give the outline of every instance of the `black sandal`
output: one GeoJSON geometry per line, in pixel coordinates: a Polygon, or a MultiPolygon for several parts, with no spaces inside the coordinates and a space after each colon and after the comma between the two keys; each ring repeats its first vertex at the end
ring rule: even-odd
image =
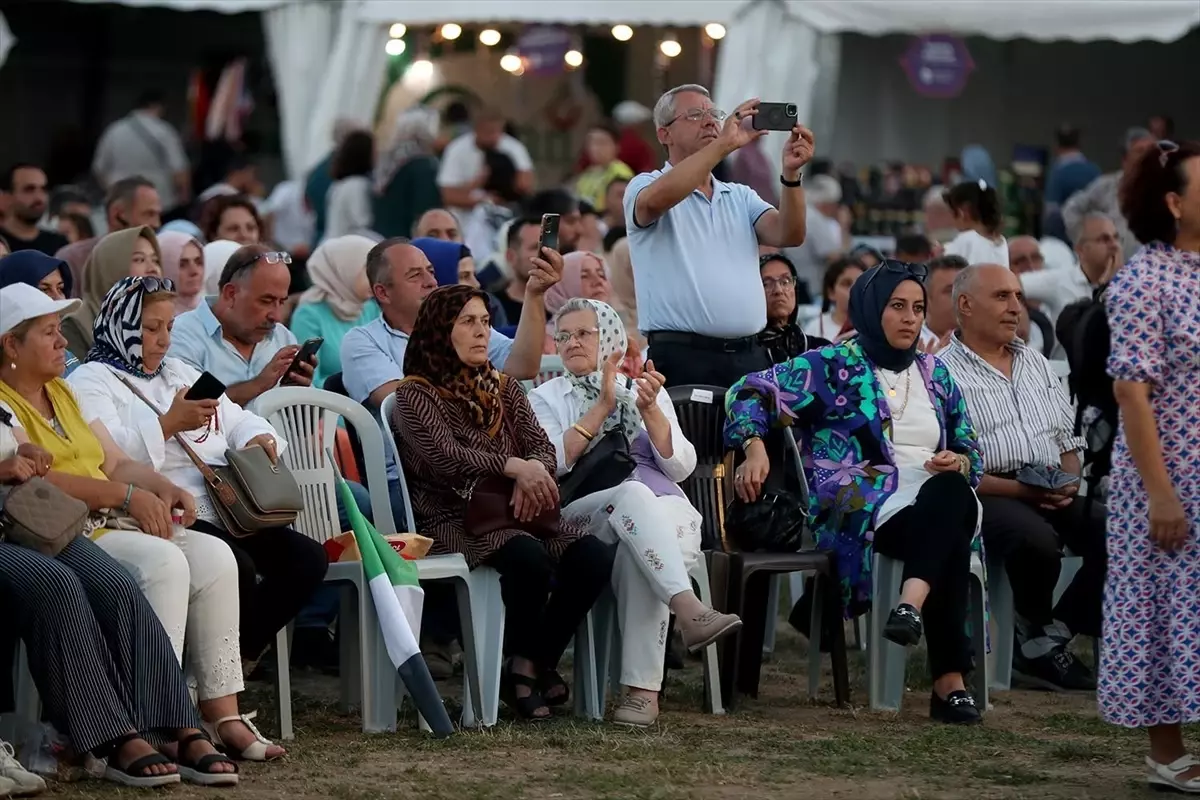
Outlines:
{"type": "Polygon", "coordinates": [[[514,673],[511,668],[507,668],[502,675],[501,682],[501,699],[523,719],[537,721],[549,719],[550,715],[539,715],[535,713],[540,709],[545,708],[549,710],[547,702],[538,689],[538,681],[530,677],[514,673]],[[516,690],[519,685],[530,689],[530,694],[523,697],[518,696],[516,690]]]}
{"type": "Polygon", "coordinates": [[[200,786],[236,786],[239,782],[238,767],[231,757],[219,752],[209,753],[193,761],[184,757],[189,745],[196,741],[202,740],[211,744],[209,737],[204,732],[196,732],[178,741],[178,762],[179,776],[185,782],[200,786]],[[214,772],[210,770],[217,763],[227,763],[234,766],[233,772],[214,772]]]}
{"type": "Polygon", "coordinates": [[[538,683],[538,688],[545,700],[546,705],[553,708],[565,705],[570,701],[570,687],[556,670],[548,670],[541,673],[538,683]],[[551,697],[549,691],[561,688],[562,693],[551,697]]]}
{"type": "Polygon", "coordinates": [[[115,740],[107,746],[107,761],[104,774],[105,780],[124,786],[135,788],[155,788],[179,783],[181,779],[179,772],[168,773],[159,775],[145,774],[149,767],[161,765],[172,765],[172,761],[160,752],[154,752],[136,759],[124,767],[118,766],[116,762],[117,753],[126,744],[143,738],[140,733],[130,733],[115,740]]]}

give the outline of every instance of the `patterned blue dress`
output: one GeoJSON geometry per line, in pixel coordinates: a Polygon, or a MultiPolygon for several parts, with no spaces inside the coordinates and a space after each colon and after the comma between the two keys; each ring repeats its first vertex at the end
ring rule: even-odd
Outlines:
{"type": "Polygon", "coordinates": [[[1112,723],[1129,728],[1200,721],[1200,510],[1200,415],[1195,394],[1200,383],[1200,255],[1156,242],[1140,250],[1116,276],[1105,297],[1112,341],[1107,371],[1114,379],[1152,384],[1151,402],[1167,472],[1192,526],[1185,546],[1172,555],[1150,541],[1147,492],[1130,452],[1122,417],[1114,447],[1108,510],[1108,567],[1105,591],[1103,637],[1097,696],[1101,716],[1112,723]]]}

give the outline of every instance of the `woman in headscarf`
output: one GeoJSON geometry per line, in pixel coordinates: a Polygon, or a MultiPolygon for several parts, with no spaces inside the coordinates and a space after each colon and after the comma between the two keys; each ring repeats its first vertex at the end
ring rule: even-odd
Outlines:
{"type": "MultiPolygon", "coordinates": [[[[69,266],[64,260],[33,250],[22,250],[0,258],[0,288],[17,283],[23,283],[34,287],[53,300],[62,300],[70,297],[73,286],[73,276],[69,266]]],[[[65,353],[65,365],[63,377],[68,376],[81,362],[68,349],[65,353]]]]}
{"type": "Polygon", "coordinates": [[[914,645],[926,633],[933,684],[930,718],[948,723],[975,723],[982,720],[962,680],[973,664],[966,628],[972,548],[978,548],[978,505],[973,490],[982,476],[982,457],[964,399],[946,368],[937,358],[917,351],[925,311],[924,266],[887,261],[860,275],[850,294],[850,315],[856,335],[740,380],[727,393],[726,443],[744,451],[747,459],[735,472],[735,491],[744,502],[756,501],[771,467],[762,440],[773,427],[793,425],[802,444],[805,476],[810,490],[810,517],[819,548],[835,553],[845,611],[851,616],[865,611],[871,602],[873,550],[905,562],[900,602],[887,619],[883,636],[900,645],[914,645]]]}
{"type": "Polygon", "coordinates": [[[425,106],[415,106],[402,112],[398,117],[388,145],[380,151],[375,163],[373,183],[374,230],[385,238],[411,235],[416,222],[427,210],[441,206],[441,196],[437,183],[438,161],[433,152],[439,123],[437,112],[425,106]]]}
{"type": "Polygon", "coordinates": [[[770,253],[760,256],[760,274],[768,308],[767,325],[757,338],[767,349],[773,363],[780,363],[795,357],[808,350],[828,344],[829,340],[816,335],[811,336],[796,323],[800,306],[796,294],[799,279],[797,271],[790,259],[780,253],[770,253]]]}
{"type": "Polygon", "coordinates": [[[662,375],[650,365],[635,381],[618,375],[617,364],[628,348],[623,325],[613,307],[599,301],[573,297],[556,314],[553,326],[566,374],[540,385],[529,394],[530,404],[555,449],[558,476],[567,475],[602,438],[614,432],[622,436],[637,465],[632,474],[621,484],[575,499],[563,510],[564,518],[586,524],[593,535],[619,548],[611,582],[618,598],[618,619],[622,636],[621,682],[628,692],[612,718],[619,724],[645,728],[656,722],[667,640],[660,634],[674,612],[687,649],[694,653],[741,626],[738,616],[715,612],[696,597],[688,573],[700,557],[700,515],[677,485],[691,474],[696,464],[695,449],[682,433],[662,375]]]}
{"type": "Polygon", "coordinates": [[[219,282],[220,276],[229,259],[241,246],[235,241],[223,239],[208,242],[203,248],[203,258],[205,267],[203,296],[207,296],[219,294],[219,282]]]}
{"type": "MultiPolygon", "coordinates": [[[[480,285],[476,271],[474,259],[469,248],[460,243],[425,237],[412,240],[412,244],[424,253],[433,267],[438,286],[462,285],[478,289],[480,285]]],[[[499,329],[508,325],[507,317],[503,306],[496,297],[488,292],[488,304],[492,329],[499,329]]]]}
{"type": "MultiPolygon", "coordinates": [[[[562,279],[548,290],[545,296],[547,314],[556,315],[571,299],[579,298],[617,305],[609,279],[607,266],[601,257],[588,251],[575,251],[564,256],[564,266],[562,279]]],[[[642,375],[644,364],[641,351],[636,342],[625,336],[626,350],[618,371],[632,379],[642,375]]],[[[548,355],[559,354],[559,349],[555,339],[556,332],[554,322],[549,322],[546,327],[546,337],[543,352],[548,355]]]]}
{"type": "Polygon", "coordinates": [[[341,343],[346,333],[377,318],[382,313],[372,294],[366,271],[366,257],[376,243],[363,236],[353,234],[323,241],[308,259],[307,269],[312,285],[300,298],[288,325],[300,343],[318,337],[323,339],[312,381],[312,386],[320,388],[328,377],[341,371],[341,343]]]}
{"type": "Polygon", "coordinates": [[[108,234],[97,242],[84,266],[80,296],[83,302],[78,311],[64,319],[61,333],[66,339],[69,352],[85,355],[92,347],[94,322],[105,295],[121,278],[162,274],[160,246],[153,230],[147,226],[138,226],[108,234]]]}
{"type": "Polygon", "coordinates": [[[462,553],[471,569],[485,564],[501,574],[501,593],[507,611],[506,638],[511,659],[504,672],[502,691],[506,702],[524,719],[546,719],[550,706],[568,702],[568,689],[556,667],[575,631],[611,578],[612,550],[575,523],[560,521],[552,535],[531,535],[535,517],[558,509],[557,459],[518,382],[501,374],[487,359],[490,329],[484,292],[464,286],[439,287],[423,301],[404,356],[404,374],[390,422],[411,496],[418,529],[435,540],[431,553],[462,553]],[[512,521],[494,530],[468,528],[468,499],[481,480],[506,478],[513,482],[512,521]]]}
{"type": "Polygon", "coordinates": [[[190,234],[177,231],[164,231],[159,233],[158,239],[162,257],[162,265],[163,275],[174,283],[176,296],[175,301],[176,316],[196,308],[205,298],[204,286],[206,270],[204,258],[204,247],[198,238],[190,234]]]}

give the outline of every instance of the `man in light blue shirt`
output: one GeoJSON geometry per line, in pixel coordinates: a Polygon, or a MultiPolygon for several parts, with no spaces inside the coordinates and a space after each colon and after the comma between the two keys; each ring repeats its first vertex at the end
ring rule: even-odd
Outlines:
{"type": "Polygon", "coordinates": [[[661,97],[653,110],[658,139],[669,152],[665,168],[636,176],[625,189],[624,208],[638,301],[639,327],[648,334],[650,357],[671,385],[696,384],[728,386],[747,373],[770,367],[770,359],[756,337],[766,327],[766,303],[759,273],[758,246],[800,246],[806,237],[806,210],[799,170],[813,157],[813,135],[804,125],[794,127],[782,154],[781,205],[777,211],[747,186],[713,179],[712,169],[730,154],[766,134],[741,123],[758,113],[758,99],[743,102],[729,118],[714,106],[706,88],[692,84],[672,88],[661,97]]]}
{"type": "Polygon", "coordinates": [[[178,317],[173,328],[170,355],[184,360],[199,370],[209,372],[226,386],[226,393],[233,402],[254,411],[254,400],[283,380],[290,385],[310,386],[314,367],[313,363],[302,363],[296,371],[286,372],[299,350],[295,337],[282,323],[291,277],[283,254],[272,253],[262,245],[249,245],[234,252],[221,275],[219,295],[207,298],[197,308],[178,317]]]}
{"type": "MultiPolygon", "coordinates": [[[[432,266],[425,254],[401,236],[376,245],[367,257],[367,271],[374,295],[382,311],[381,317],[346,334],[342,343],[343,384],[350,397],[377,412],[384,398],[394,393],[402,378],[405,352],[421,303],[437,286],[432,266]]],[[[531,313],[523,313],[514,340],[492,330],[489,340],[489,357],[492,363],[511,377],[523,380],[533,378],[540,368],[545,332],[544,292],[561,278],[562,258],[556,251],[544,250],[544,258],[534,258],[524,302],[531,313]]],[[[385,448],[389,483],[395,512],[398,516],[403,508],[399,493],[398,471],[390,448],[385,448]]],[[[393,437],[388,421],[380,420],[384,437],[393,437]]]]}

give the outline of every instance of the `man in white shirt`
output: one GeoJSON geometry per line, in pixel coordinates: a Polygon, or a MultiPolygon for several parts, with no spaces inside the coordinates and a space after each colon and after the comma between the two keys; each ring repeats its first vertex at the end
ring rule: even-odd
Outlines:
{"type": "Polygon", "coordinates": [[[110,125],[102,135],[97,146],[92,168],[101,186],[106,188],[118,180],[133,176],[144,176],[153,183],[164,209],[171,210],[186,204],[191,199],[190,170],[180,137],[173,127],[163,119],[164,103],[160,93],[151,91],[144,94],[133,112],[110,125]]]}
{"type": "Polygon", "coordinates": [[[985,474],[977,490],[982,505],[981,532],[989,557],[1003,564],[1010,580],[1018,624],[1013,669],[1035,685],[1054,690],[1094,690],[1096,680],[1089,669],[1075,659],[1066,646],[1076,634],[1099,636],[1106,561],[1104,507],[1077,496],[1084,440],[1075,434],[1071,402],[1046,358],[1014,337],[1021,314],[1021,285],[1016,275],[1001,265],[973,265],[960,271],[953,284],[959,331],[939,354],[966,399],[983,453],[985,474]],[[1083,558],[1083,565],[1056,605],[1053,598],[1060,572],[1063,545],[1083,558]],[[1077,480],[1052,490],[1031,485],[1022,470],[1031,466],[1055,475],[1072,475],[1077,480]]]}
{"type": "MultiPolygon", "coordinates": [[[[1053,323],[1065,307],[1077,301],[1092,298],[1096,290],[1110,281],[1123,262],[1121,240],[1116,226],[1111,218],[1102,212],[1095,211],[1087,213],[1078,225],[1075,249],[1079,266],[1066,269],[1033,269],[1020,274],[1021,284],[1027,299],[1040,305],[1053,323]]],[[[1024,258],[1023,245],[1017,238],[1010,245],[1010,264],[1014,253],[1024,258]]],[[[1044,263],[1039,250],[1035,250],[1034,263],[1044,263]]]]}
{"type": "Polygon", "coordinates": [[[534,183],[533,164],[527,149],[516,139],[504,132],[505,117],[496,110],[484,110],[476,119],[473,132],[462,135],[450,142],[443,152],[437,181],[445,205],[463,215],[488,197],[485,187],[488,177],[485,160],[485,151],[496,151],[510,159],[516,171],[515,188],[518,194],[526,195],[532,192],[534,183]]]}
{"type": "Polygon", "coordinates": [[[669,152],[665,168],[636,176],[630,183],[623,200],[638,302],[639,326],[649,334],[650,356],[671,385],[704,384],[728,387],[745,374],[770,367],[770,357],[756,337],[767,324],[766,302],[759,273],[759,246],[798,247],[806,237],[806,202],[799,170],[813,158],[814,134],[804,126],[793,127],[782,156],[780,209],[773,208],[748,187],[715,180],[711,171],[733,152],[766,134],[743,127],[741,120],[758,112],[758,99],[747,100],[728,115],[716,108],[706,87],[688,83],[663,93],[653,110],[658,140],[669,152]]]}

